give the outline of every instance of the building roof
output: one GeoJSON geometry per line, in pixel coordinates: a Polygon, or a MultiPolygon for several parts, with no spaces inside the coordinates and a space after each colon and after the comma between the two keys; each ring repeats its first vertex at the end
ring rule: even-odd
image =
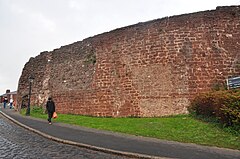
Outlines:
{"type": "Polygon", "coordinates": [[[17,91],[13,91],[13,92],[6,93],[1,95],[0,96],[1,97],[9,95],[13,95],[17,94],[17,91]]]}
{"type": "Polygon", "coordinates": [[[11,94],[9,95],[13,94],[17,94],[17,91],[14,91],[6,94],[11,94]]]}

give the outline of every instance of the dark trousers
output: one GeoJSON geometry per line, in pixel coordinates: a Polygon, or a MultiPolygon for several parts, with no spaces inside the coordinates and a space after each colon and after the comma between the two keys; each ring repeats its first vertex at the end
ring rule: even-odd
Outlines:
{"type": "Polygon", "coordinates": [[[48,122],[51,122],[51,120],[53,116],[53,113],[55,112],[48,112],[48,122]]]}

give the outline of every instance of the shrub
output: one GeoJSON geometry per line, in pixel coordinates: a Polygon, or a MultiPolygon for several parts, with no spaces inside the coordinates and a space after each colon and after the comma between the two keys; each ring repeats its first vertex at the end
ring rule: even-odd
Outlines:
{"type": "Polygon", "coordinates": [[[46,114],[46,112],[42,107],[38,106],[34,106],[33,105],[32,110],[33,113],[46,114]]]}
{"type": "Polygon", "coordinates": [[[191,105],[189,108],[190,113],[193,113],[197,115],[201,115],[207,117],[213,117],[217,118],[220,122],[228,126],[235,126],[239,127],[240,125],[240,90],[235,90],[215,91],[203,94],[196,96],[192,102],[191,101],[191,105]]]}

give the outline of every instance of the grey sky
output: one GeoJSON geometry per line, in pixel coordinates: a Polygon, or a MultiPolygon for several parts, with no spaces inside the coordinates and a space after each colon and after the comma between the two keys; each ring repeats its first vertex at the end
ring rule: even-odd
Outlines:
{"type": "Polygon", "coordinates": [[[118,28],[163,17],[214,9],[218,6],[240,5],[240,0],[147,0],[64,0],[0,0],[0,53],[1,57],[0,68],[0,94],[4,94],[6,89],[13,91],[17,90],[18,81],[25,63],[28,62],[29,58],[37,56],[41,51],[51,51],[56,48],[78,41],[80,41],[91,36],[112,30],[118,28]]]}

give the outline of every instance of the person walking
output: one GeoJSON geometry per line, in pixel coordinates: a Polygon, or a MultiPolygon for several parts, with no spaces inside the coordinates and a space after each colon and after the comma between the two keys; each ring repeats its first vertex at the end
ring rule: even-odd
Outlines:
{"type": "Polygon", "coordinates": [[[46,109],[48,114],[48,121],[51,126],[51,123],[52,125],[51,120],[53,116],[54,111],[55,113],[55,104],[51,97],[49,97],[46,105],[46,109]]]}
{"type": "Polygon", "coordinates": [[[12,109],[13,105],[13,99],[11,97],[10,102],[10,109],[12,109]]]}
{"type": "Polygon", "coordinates": [[[8,98],[6,96],[4,99],[4,108],[5,110],[8,100],[8,98]]]}

